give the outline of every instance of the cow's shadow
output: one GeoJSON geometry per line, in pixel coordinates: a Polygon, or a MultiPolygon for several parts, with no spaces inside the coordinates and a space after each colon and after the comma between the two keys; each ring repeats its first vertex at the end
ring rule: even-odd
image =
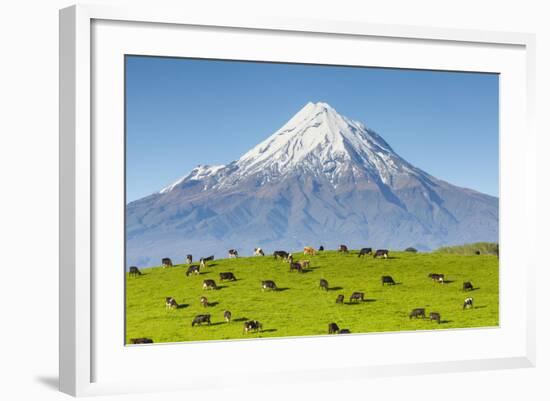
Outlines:
{"type": "Polygon", "coordinates": [[[440,320],[440,324],[445,324],[452,323],[452,320],[440,320]]]}
{"type": "Polygon", "coordinates": [[[455,282],[457,280],[443,280],[443,284],[450,284],[455,282]]]}
{"type": "Polygon", "coordinates": [[[481,309],[486,308],[489,306],[487,305],[475,305],[470,309],[481,309]]]}
{"type": "Polygon", "coordinates": [[[208,302],[208,307],[214,307],[218,305],[220,303],[216,301],[212,302],[208,302]]]}
{"type": "Polygon", "coordinates": [[[226,324],[228,323],[224,321],[220,321],[218,322],[214,322],[209,325],[210,326],[216,326],[226,324]]]}
{"type": "Polygon", "coordinates": [[[336,291],[341,290],[344,288],[340,286],[333,286],[335,287],[330,287],[329,286],[328,291],[336,291]]]}
{"type": "Polygon", "coordinates": [[[280,292],[289,290],[291,288],[287,287],[278,287],[276,290],[276,292],[280,292]]]}
{"type": "Polygon", "coordinates": [[[232,322],[241,322],[246,321],[249,319],[245,317],[240,317],[242,318],[232,319],[232,322]]]}
{"type": "Polygon", "coordinates": [[[263,331],[262,329],[260,333],[264,333],[275,332],[278,330],[276,329],[264,329],[263,331]]]}
{"type": "Polygon", "coordinates": [[[176,308],[177,309],[183,309],[189,307],[189,304],[178,304],[176,308]]]}

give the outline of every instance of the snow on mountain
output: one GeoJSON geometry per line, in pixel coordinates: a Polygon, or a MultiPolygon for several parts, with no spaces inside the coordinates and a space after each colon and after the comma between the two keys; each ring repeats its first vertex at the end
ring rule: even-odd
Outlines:
{"type": "Polygon", "coordinates": [[[382,137],[361,123],[340,115],[328,104],[320,102],[307,104],[277,131],[236,160],[226,165],[201,165],[157,193],[127,205],[127,264],[150,265],[163,256],[183,257],[186,253],[210,254],[226,248],[236,248],[245,255],[256,246],[266,248],[297,249],[305,245],[335,246],[342,242],[354,247],[364,246],[430,249],[443,245],[479,241],[498,241],[498,199],[469,189],[460,188],[431,176],[400,157],[382,137]]]}

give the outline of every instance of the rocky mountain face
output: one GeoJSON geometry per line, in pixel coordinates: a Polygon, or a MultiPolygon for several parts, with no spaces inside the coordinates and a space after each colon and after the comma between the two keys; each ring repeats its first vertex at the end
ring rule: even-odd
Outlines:
{"type": "Polygon", "coordinates": [[[277,249],[298,250],[304,246],[335,248],[341,243],[353,247],[367,246],[401,249],[411,246],[423,251],[445,245],[498,240],[498,198],[455,186],[431,176],[400,157],[382,137],[361,123],[340,115],[327,103],[308,103],[279,130],[235,161],[223,166],[198,166],[185,176],[159,192],[128,204],[126,210],[127,248],[127,265],[149,266],[158,265],[161,258],[167,256],[180,263],[188,252],[197,257],[213,254],[217,257],[225,257],[228,249],[235,248],[243,255],[250,255],[255,247],[262,247],[267,253],[277,249]]]}

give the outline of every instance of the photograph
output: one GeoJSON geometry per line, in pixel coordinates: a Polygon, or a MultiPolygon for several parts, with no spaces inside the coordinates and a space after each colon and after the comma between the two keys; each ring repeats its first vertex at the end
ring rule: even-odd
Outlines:
{"type": "Polygon", "coordinates": [[[499,327],[499,74],[360,66],[124,55],[125,158],[125,263],[120,268],[125,276],[125,345],[140,344],[435,330],[499,327]]]}

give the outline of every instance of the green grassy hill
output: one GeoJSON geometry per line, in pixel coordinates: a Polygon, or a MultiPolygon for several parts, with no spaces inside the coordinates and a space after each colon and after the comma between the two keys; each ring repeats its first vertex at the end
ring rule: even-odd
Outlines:
{"type": "Polygon", "coordinates": [[[270,256],[215,260],[197,276],[186,276],[187,265],[178,265],[171,268],[156,267],[142,270],[143,276],[127,277],[126,298],[126,338],[148,337],[157,342],[169,342],[311,335],[327,334],[327,327],[332,321],[354,333],[495,326],[499,323],[498,282],[498,258],[492,255],[464,255],[448,253],[420,253],[390,252],[390,259],[358,258],[357,253],[342,254],[327,250],[314,256],[304,256],[297,252],[293,254],[296,260],[311,259],[311,268],[304,273],[289,272],[289,265],[270,256]],[[441,324],[424,319],[408,319],[409,311],[419,307],[426,308],[427,315],[432,311],[441,313],[441,324]],[[243,323],[245,319],[263,322],[263,332],[243,335],[243,323]],[[212,326],[191,327],[193,316],[205,313],[211,314],[212,326]],[[261,280],[274,280],[280,290],[271,292],[261,292],[261,280]],[[354,290],[364,292],[367,301],[349,305],[349,297],[354,290]],[[233,282],[219,282],[219,272],[233,272],[238,280],[233,282]],[[202,290],[203,279],[213,279],[221,288],[217,290],[202,290]],[[179,309],[166,310],[164,299],[172,295],[180,305],[179,309]],[[426,276],[430,273],[444,273],[447,282],[443,284],[435,283],[426,276]],[[381,275],[391,275],[398,285],[382,286],[381,275]],[[475,308],[463,311],[463,299],[469,296],[473,297],[475,308]],[[476,290],[466,293],[462,291],[462,281],[471,281],[476,290]],[[223,310],[231,310],[234,322],[226,323],[223,319],[223,310]],[[329,292],[319,289],[321,277],[329,281],[329,292]],[[213,306],[201,307],[199,300],[203,294],[213,306]],[[345,294],[344,305],[334,303],[338,294],[345,294]]]}

